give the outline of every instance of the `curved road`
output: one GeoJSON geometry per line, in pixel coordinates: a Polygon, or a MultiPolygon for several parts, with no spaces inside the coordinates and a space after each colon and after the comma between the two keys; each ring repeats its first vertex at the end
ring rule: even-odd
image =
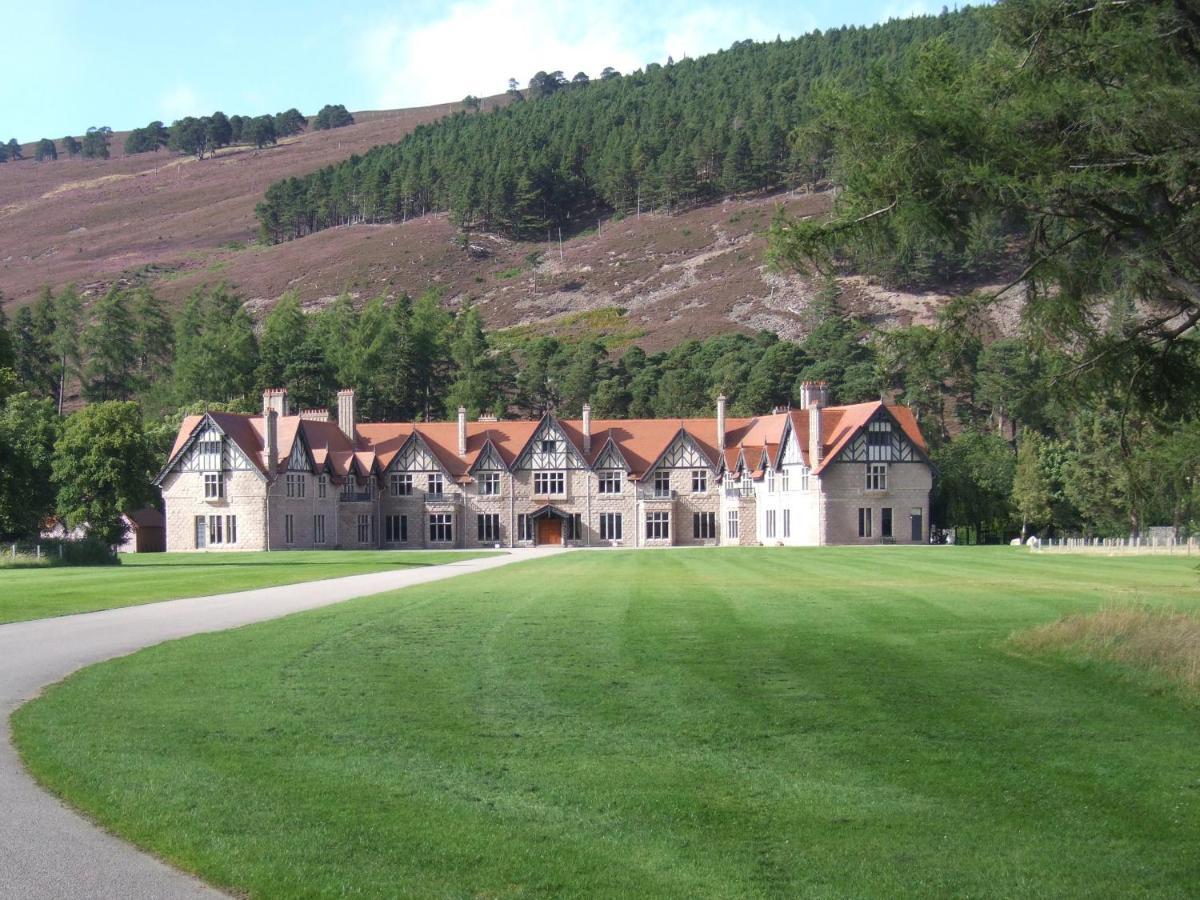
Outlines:
{"type": "Polygon", "coordinates": [[[11,742],[9,716],[17,707],[79,668],[175,638],[236,627],[346,600],[496,567],[560,551],[558,549],[510,551],[503,556],[283,586],[198,598],[184,599],[0,626],[0,898],[75,898],[129,900],[140,898],[219,898],[223,894],[106,833],[38,787],[21,764],[11,742]]]}

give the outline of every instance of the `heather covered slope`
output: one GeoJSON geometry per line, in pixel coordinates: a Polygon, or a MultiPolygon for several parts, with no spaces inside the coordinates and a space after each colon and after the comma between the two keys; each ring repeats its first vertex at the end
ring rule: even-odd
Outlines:
{"type": "MultiPolygon", "coordinates": [[[[268,185],[279,178],[302,175],[400,137],[418,125],[436,120],[460,107],[457,103],[412,109],[359,113],[357,125],[326,131],[310,131],[259,151],[247,146],[229,147],[202,161],[165,151],[125,156],[122,150],[125,134],[115,133],[111,145],[112,159],[102,160],[60,157],[58,161],[38,163],[27,146],[26,159],[0,165],[0,291],[18,303],[28,302],[44,284],[57,289],[69,282],[101,287],[151,266],[152,277],[196,261],[196,257],[232,242],[251,242],[258,232],[253,210],[268,185]]],[[[484,101],[489,106],[503,101],[503,97],[484,101]]]]}

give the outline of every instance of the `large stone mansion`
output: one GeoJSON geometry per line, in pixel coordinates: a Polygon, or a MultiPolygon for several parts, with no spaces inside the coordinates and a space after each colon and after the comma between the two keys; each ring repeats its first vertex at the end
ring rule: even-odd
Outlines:
{"type": "Polygon", "coordinates": [[[508,547],[547,544],[586,546],[916,544],[927,541],[932,470],[917,424],[907,407],[875,402],[829,407],[824,382],[805,383],[801,409],[748,418],[727,417],[724,397],[717,398],[715,419],[596,420],[585,405],[581,419],[499,420],[487,416],[471,422],[461,408],[455,423],[359,423],[352,390],[338,392],[336,422],[327,410],[289,411],[286,389],[265,391],[261,416],[213,412],[186,418],[157,482],[164,498],[167,550],[232,549],[508,547]]]}

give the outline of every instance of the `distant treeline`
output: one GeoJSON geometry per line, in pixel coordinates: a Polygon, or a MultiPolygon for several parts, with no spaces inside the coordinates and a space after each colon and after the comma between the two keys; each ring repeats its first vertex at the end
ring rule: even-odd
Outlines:
{"type": "Polygon", "coordinates": [[[720,195],[787,184],[811,177],[793,151],[793,132],[813,115],[814,93],[823,81],[863,84],[874,67],[892,67],[914,46],[941,34],[972,53],[981,52],[991,39],[986,17],[979,9],[896,21],[867,28],[847,27],[769,43],[740,42],[717,54],[658,65],[621,77],[609,69],[594,81],[582,72],[568,80],[561,72],[536,74],[525,92],[510,84],[511,102],[489,113],[463,112],[417,129],[402,140],[300,178],[273,183],[257,210],[265,239],[290,240],[324,228],[357,222],[397,221],[432,210],[449,210],[462,228],[495,231],[517,236],[544,235],[548,225],[567,227],[598,212],[672,207],[720,195]]]}
{"type": "MultiPolygon", "coordinates": [[[[244,144],[260,148],[277,143],[278,139],[299,133],[311,125],[315,131],[355,124],[353,117],[342,104],[324,106],[311,122],[295,108],[271,115],[249,116],[231,115],[218,111],[209,116],[178,119],[169,127],[157,120],[128,132],[123,151],[128,155],[157,151],[163,148],[202,159],[225,146],[244,144]]],[[[57,160],[60,148],[69,157],[79,155],[85,158],[109,159],[112,131],[109,126],[89,127],[81,141],[69,135],[57,142],[47,138],[40,139],[35,146],[36,161],[57,160]]],[[[20,143],[14,138],[0,145],[0,162],[24,159],[20,143]]]]}

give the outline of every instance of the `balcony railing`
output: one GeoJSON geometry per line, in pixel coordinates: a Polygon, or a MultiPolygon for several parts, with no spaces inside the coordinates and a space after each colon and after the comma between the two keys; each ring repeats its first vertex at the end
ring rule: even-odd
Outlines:
{"type": "Polygon", "coordinates": [[[458,493],[423,492],[424,501],[428,504],[451,504],[458,505],[462,503],[462,495],[458,493]]]}
{"type": "Polygon", "coordinates": [[[753,488],[738,486],[733,487],[725,487],[723,490],[726,497],[731,498],[754,497],[753,488]]]}
{"type": "Polygon", "coordinates": [[[677,491],[668,489],[639,488],[638,493],[639,499],[646,500],[661,500],[666,501],[677,499],[677,491]]]}
{"type": "Polygon", "coordinates": [[[375,495],[371,492],[340,492],[339,497],[342,502],[369,502],[373,501],[375,495]]]}

